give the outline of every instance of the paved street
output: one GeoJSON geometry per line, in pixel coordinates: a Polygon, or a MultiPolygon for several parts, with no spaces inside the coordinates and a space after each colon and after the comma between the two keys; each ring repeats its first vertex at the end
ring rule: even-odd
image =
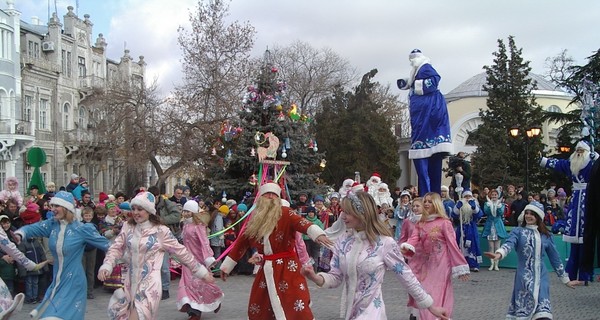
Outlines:
{"type": "MultiPolygon", "coordinates": [[[[457,280],[454,284],[455,294],[455,302],[454,319],[503,319],[510,299],[515,269],[502,269],[498,271],[489,271],[485,269],[478,273],[473,273],[469,282],[461,282],[457,280]]],[[[574,290],[561,284],[555,274],[551,273],[551,291],[554,319],[561,319],[595,320],[600,319],[600,283],[593,283],[587,287],[579,287],[574,290]]],[[[246,306],[253,276],[236,275],[229,278],[226,283],[217,278],[219,284],[225,293],[224,305],[218,314],[203,314],[201,319],[225,319],[229,320],[246,319],[246,306]]],[[[313,301],[313,312],[318,320],[328,320],[339,319],[340,293],[341,289],[319,289],[314,285],[310,285],[311,294],[313,301]]],[[[392,273],[388,271],[384,288],[384,296],[388,318],[392,320],[401,319],[408,319],[406,308],[407,297],[404,289],[400,288],[392,273]]],[[[106,308],[110,294],[100,289],[96,289],[96,299],[88,301],[86,319],[107,319],[106,308]]],[[[187,320],[187,315],[177,311],[175,306],[177,281],[173,281],[170,292],[171,298],[160,303],[160,319],[179,320],[187,320]]],[[[23,309],[14,319],[30,319],[28,313],[34,306],[25,304],[23,309]]]]}

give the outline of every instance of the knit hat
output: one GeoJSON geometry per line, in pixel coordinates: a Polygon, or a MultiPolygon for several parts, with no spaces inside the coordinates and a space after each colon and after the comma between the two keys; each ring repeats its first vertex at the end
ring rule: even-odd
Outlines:
{"type": "Polygon", "coordinates": [[[99,195],[99,200],[100,202],[104,202],[108,199],[108,195],[104,192],[100,192],[99,195]]]}
{"type": "Polygon", "coordinates": [[[338,198],[340,198],[340,194],[338,192],[334,192],[330,194],[329,197],[330,200],[334,198],[340,199],[338,198]]]}
{"type": "Polygon", "coordinates": [[[313,200],[314,202],[318,202],[319,201],[324,202],[324,200],[323,196],[319,195],[315,196],[313,200]]]}
{"type": "Polygon", "coordinates": [[[260,186],[258,194],[259,197],[267,193],[273,193],[277,195],[279,197],[281,193],[281,187],[275,183],[271,182],[268,182],[260,186]]]}
{"type": "Polygon", "coordinates": [[[76,174],[72,174],[71,176],[71,180],[75,180],[76,179],[80,177],[76,174]]]}
{"type": "Polygon", "coordinates": [[[5,219],[10,221],[10,218],[6,215],[0,215],[0,221],[4,220],[5,219]]]}
{"type": "Polygon", "coordinates": [[[230,214],[229,213],[229,207],[227,205],[224,205],[220,206],[218,210],[224,215],[230,214]]]}
{"type": "Polygon", "coordinates": [[[442,185],[441,187],[441,191],[449,191],[449,190],[448,186],[442,185]]]}
{"type": "Polygon", "coordinates": [[[116,204],[111,202],[107,203],[106,203],[105,207],[107,208],[105,209],[110,209],[116,207],[116,204]]]}
{"type": "Polygon", "coordinates": [[[240,212],[247,212],[248,209],[246,205],[242,203],[243,204],[239,204],[237,207],[237,211],[240,212]]]}
{"type": "Polygon", "coordinates": [[[131,206],[129,202],[121,202],[123,203],[119,204],[119,209],[127,211],[132,211],[132,210],[131,206]]]}
{"type": "Polygon", "coordinates": [[[576,148],[577,149],[583,149],[587,151],[590,151],[591,149],[589,144],[582,140],[581,140],[577,143],[576,148]]]}
{"type": "Polygon", "coordinates": [[[563,188],[559,188],[557,192],[557,196],[560,198],[561,197],[566,197],[567,195],[563,188]]]}
{"type": "Polygon", "coordinates": [[[155,196],[151,193],[146,191],[142,191],[137,194],[131,201],[130,205],[133,207],[134,206],[138,206],[142,208],[146,211],[151,214],[156,214],[155,201],[155,196]]]}
{"type": "Polygon", "coordinates": [[[26,209],[26,210],[30,211],[35,212],[39,210],[39,205],[34,202],[31,202],[27,204],[26,209]]]}
{"type": "Polygon", "coordinates": [[[411,198],[411,196],[409,191],[405,190],[401,192],[400,197],[401,199],[403,196],[407,196],[410,200],[411,198]]]}
{"type": "Polygon", "coordinates": [[[525,206],[525,207],[521,214],[519,215],[518,220],[519,222],[523,221],[524,217],[525,211],[529,210],[537,214],[540,218],[541,218],[542,222],[545,216],[543,205],[536,201],[533,201],[525,206]]]}
{"type": "Polygon", "coordinates": [[[227,200],[225,204],[229,207],[231,208],[233,206],[237,204],[236,200],[230,199],[228,200],[227,200]]]}
{"type": "Polygon", "coordinates": [[[74,198],[72,194],[68,192],[64,191],[59,191],[50,201],[50,205],[57,205],[63,207],[73,213],[75,213],[74,198]]]}
{"type": "Polygon", "coordinates": [[[82,177],[79,179],[79,183],[80,185],[85,183],[86,184],[88,183],[86,179],[82,177]]]}
{"type": "Polygon", "coordinates": [[[312,206],[311,206],[307,208],[306,211],[307,214],[311,212],[316,213],[316,208],[312,206]]]}
{"type": "Polygon", "coordinates": [[[188,211],[194,213],[198,213],[199,211],[199,206],[197,202],[193,200],[189,200],[184,203],[182,211],[188,211]]]}

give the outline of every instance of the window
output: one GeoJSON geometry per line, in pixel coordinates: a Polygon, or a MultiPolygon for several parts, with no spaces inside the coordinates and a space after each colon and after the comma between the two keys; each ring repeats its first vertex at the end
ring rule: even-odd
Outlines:
{"type": "Polygon", "coordinates": [[[28,41],[28,53],[29,57],[37,59],[38,57],[39,59],[39,43],[34,41],[28,41]]]}
{"type": "Polygon", "coordinates": [[[71,67],[72,57],[71,52],[67,51],[66,60],[66,76],[69,78],[71,78],[72,72],[71,67]]]}
{"type": "Polygon", "coordinates": [[[24,106],[23,104],[24,109],[23,111],[24,119],[22,119],[29,122],[32,121],[32,107],[33,97],[28,95],[25,95],[24,100],[24,106]]]}
{"type": "Polygon", "coordinates": [[[69,103],[65,103],[63,107],[63,130],[69,130],[70,128],[69,119],[71,118],[69,117],[70,111],[70,107],[69,103]]]}
{"type": "Polygon", "coordinates": [[[13,36],[12,32],[11,32],[7,30],[0,30],[0,58],[10,60],[12,59],[12,36],[13,36]]]}
{"type": "Polygon", "coordinates": [[[561,108],[555,105],[552,105],[548,107],[547,110],[549,112],[562,113],[562,112],[561,108]]]}
{"type": "Polygon", "coordinates": [[[48,104],[49,100],[42,98],[40,99],[39,110],[39,114],[38,129],[49,129],[49,115],[48,104]]]}
{"type": "Polygon", "coordinates": [[[79,113],[79,122],[78,120],[79,126],[80,128],[84,128],[85,123],[85,119],[86,113],[85,108],[82,106],[80,106],[79,113]]]}
{"type": "Polygon", "coordinates": [[[78,58],[78,63],[79,77],[86,77],[86,71],[85,58],[80,56],[78,58]]]}

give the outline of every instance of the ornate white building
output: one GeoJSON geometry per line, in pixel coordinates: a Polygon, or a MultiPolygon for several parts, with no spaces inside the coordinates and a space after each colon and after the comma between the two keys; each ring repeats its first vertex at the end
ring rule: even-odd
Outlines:
{"type": "MultiPolygon", "coordinates": [[[[146,64],[142,56],[135,62],[126,49],[119,62],[106,57],[107,42],[101,33],[94,39],[92,32],[93,24],[87,14],[81,19],[74,12],[71,6],[61,20],[55,12],[47,24],[42,25],[36,17],[29,23],[21,20],[21,13],[14,8],[14,0],[8,0],[4,9],[0,9],[0,41],[2,45],[0,52],[0,186],[8,176],[16,176],[21,183],[21,192],[25,194],[33,169],[27,164],[26,153],[30,147],[41,147],[45,152],[48,160],[41,170],[45,182],[52,181],[58,186],[66,185],[72,172],[84,177],[89,181],[91,190],[95,192],[123,190],[124,183],[122,167],[118,160],[96,159],[96,139],[93,133],[94,126],[101,115],[96,110],[93,94],[94,90],[105,88],[112,79],[127,80],[143,83],[146,64]]],[[[148,186],[152,170],[140,169],[146,177],[140,184],[148,186]]]]}

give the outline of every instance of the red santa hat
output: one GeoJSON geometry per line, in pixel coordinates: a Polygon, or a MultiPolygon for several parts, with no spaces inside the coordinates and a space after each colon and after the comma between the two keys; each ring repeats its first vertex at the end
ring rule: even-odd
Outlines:
{"type": "Polygon", "coordinates": [[[106,202],[104,201],[108,200],[108,195],[104,192],[100,192],[99,195],[99,202],[106,202]]]}

